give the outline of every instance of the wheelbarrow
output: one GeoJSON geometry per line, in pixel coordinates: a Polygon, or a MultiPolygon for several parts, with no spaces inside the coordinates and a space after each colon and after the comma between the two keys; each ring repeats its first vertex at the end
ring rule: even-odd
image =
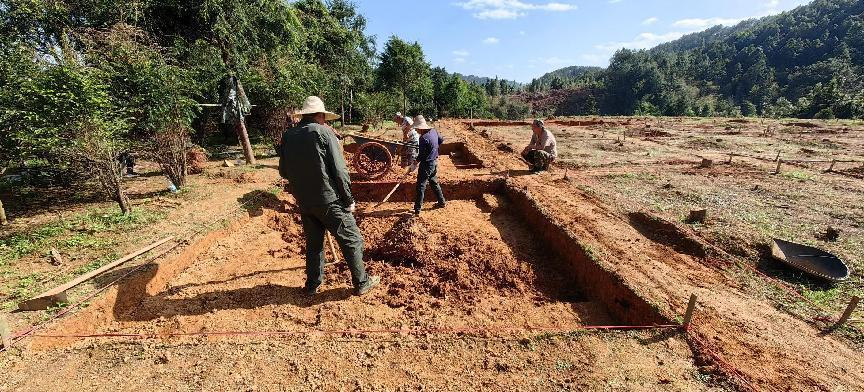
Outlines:
{"type": "Polygon", "coordinates": [[[391,171],[400,151],[409,148],[419,148],[400,141],[392,141],[353,134],[349,134],[345,137],[351,137],[359,146],[354,154],[352,162],[352,166],[359,175],[368,180],[374,180],[385,176],[391,171]]]}
{"type": "Polygon", "coordinates": [[[789,266],[814,276],[834,282],[840,282],[848,279],[850,272],[848,266],[840,259],[834,255],[819,249],[778,239],[774,239],[772,245],[772,257],[789,266]]]}

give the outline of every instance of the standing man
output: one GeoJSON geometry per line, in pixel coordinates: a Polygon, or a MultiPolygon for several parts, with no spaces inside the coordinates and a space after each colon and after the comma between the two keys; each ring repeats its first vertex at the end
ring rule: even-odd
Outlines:
{"type": "Polygon", "coordinates": [[[533,134],[530,142],[521,153],[522,157],[527,161],[530,170],[534,173],[547,170],[549,166],[557,157],[557,144],[554,136],[545,126],[543,120],[539,119],[535,119],[532,125],[533,134]]]}
{"type": "Polygon", "coordinates": [[[364,295],[380,283],[380,277],[367,275],[363,260],[363,238],[354,218],[355,204],[350,188],[350,178],[338,140],[326,122],[340,118],[336,114],[327,111],[321,99],[312,95],[305,100],[302,110],[297,114],[303,116],[297,126],[284,132],[280,152],[280,175],[287,179],[300,211],[306,242],[306,268],[307,278],[305,289],[309,296],[315,295],[323,282],[324,266],[324,248],[325,230],[331,232],[336,239],[351,272],[355,295],[364,295]]]}
{"type": "Polygon", "coordinates": [[[414,120],[414,128],[421,134],[419,142],[419,154],[416,163],[412,166],[412,170],[419,168],[416,187],[416,196],[414,210],[414,215],[419,215],[422,207],[427,183],[431,185],[437,199],[436,208],[444,208],[446,204],[442,189],[437,179],[437,173],[439,150],[440,145],[443,143],[443,139],[437,131],[427,124],[426,119],[421,115],[417,115],[414,120]]]}

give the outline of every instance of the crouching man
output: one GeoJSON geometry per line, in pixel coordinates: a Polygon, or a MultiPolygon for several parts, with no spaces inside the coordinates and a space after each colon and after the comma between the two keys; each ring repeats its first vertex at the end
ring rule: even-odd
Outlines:
{"type": "Polygon", "coordinates": [[[298,125],[284,132],[281,143],[279,168],[281,176],[287,179],[300,211],[302,224],[306,241],[306,293],[311,296],[316,294],[323,281],[324,267],[324,250],[325,230],[331,232],[337,241],[350,270],[356,295],[364,295],[381,282],[379,277],[367,275],[363,259],[363,238],[353,215],[355,204],[350,188],[350,178],[338,140],[325,121],[336,120],[339,116],[326,110],[320,98],[312,96],[306,99],[302,109],[298,114],[302,116],[298,125]]]}
{"type": "Polygon", "coordinates": [[[530,142],[521,153],[522,157],[527,161],[530,171],[535,173],[547,170],[552,162],[557,158],[557,144],[554,136],[545,126],[543,120],[537,119],[532,123],[532,128],[533,134],[530,142]]]}

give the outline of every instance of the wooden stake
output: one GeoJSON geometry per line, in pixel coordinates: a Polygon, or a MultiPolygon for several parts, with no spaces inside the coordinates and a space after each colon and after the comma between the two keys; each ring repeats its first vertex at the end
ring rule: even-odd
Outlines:
{"type": "Polygon", "coordinates": [[[782,160],[778,159],[774,174],[779,174],[780,172],[782,160]]]}
{"type": "Polygon", "coordinates": [[[727,164],[732,164],[733,154],[734,153],[730,153],[728,159],[727,164]]]}
{"type": "Polygon", "coordinates": [[[173,240],[173,237],[167,237],[119,259],[98,269],[78,277],[67,283],[49,290],[18,304],[19,310],[26,311],[44,310],[59,303],[67,302],[67,296],[66,291],[82,283],[114,268],[135,258],[161,245],[173,240]]]}
{"type": "Polygon", "coordinates": [[[838,328],[847,322],[850,318],[852,314],[855,310],[861,299],[857,296],[853,296],[848,306],[841,317],[838,321],[832,328],[833,329],[838,328]]]}
{"type": "Polygon", "coordinates": [[[836,163],[836,159],[832,159],[831,163],[827,171],[828,172],[833,172],[833,168],[834,168],[836,163]]]}
{"type": "Polygon", "coordinates": [[[5,210],[3,206],[2,200],[0,200],[0,225],[8,225],[8,221],[6,215],[5,210]]]}
{"type": "Polygon", "coordinates": [[[684,318],[683,322],[683,326],[685,330],[689,330],[690,325],[692,321],[692,317],[694,312],[697,298],[695,294],[691,294],[686,312],[684,318]]]}
{"type": "Polygon", "coordinates": [[[12,342],[11,331],[7,321],[5,315],[0,315],[0,346],[9,350],[12,346],[12,342]]]}

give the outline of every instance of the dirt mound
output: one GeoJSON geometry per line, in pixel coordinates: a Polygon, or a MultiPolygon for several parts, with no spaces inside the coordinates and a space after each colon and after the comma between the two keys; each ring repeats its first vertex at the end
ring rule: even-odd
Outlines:
{"type": "Polygon", "coordinates": [[[375,264],[372,269],[392,269],[386,274],[397,278],[390,282],[388,305],[395,307],[401,307],[413,303],[420,302],[418,296],[429,295],[441,299],[453,299],[473,305],[481,295],[492,291],[502,294],[526,294],[533,276],[531,268],[515,259],[505,244],[468,232],[454,234],[440,233],[411,216],[404,216],[399,219],[380,241],[372,245],[367,253],[369,258],[386,262],[375,264]]]}

